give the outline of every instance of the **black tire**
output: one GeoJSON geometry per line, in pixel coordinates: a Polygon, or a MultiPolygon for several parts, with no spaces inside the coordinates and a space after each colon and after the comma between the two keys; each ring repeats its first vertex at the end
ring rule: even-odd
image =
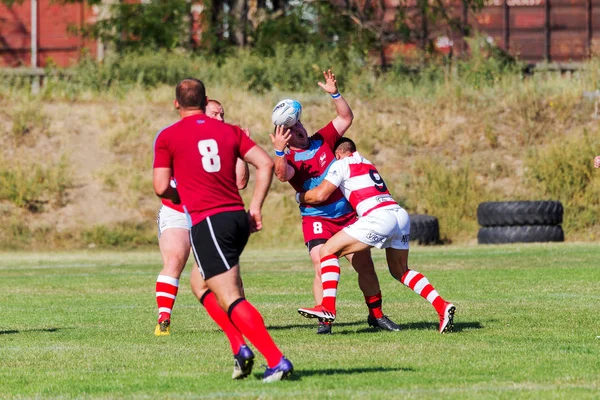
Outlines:
{"type": "Polygon", "coordinates": [[[417,241],[420,245],[436,244],[440,242],[439,223],[437,218],[429,215],[421,214],[410,215],[410,241],[417,241]]]}
{"type": "Polygon", "coordinates": [[[478,238],[478,244],[485,244],[518,243],[522,242],[526,243],[535,242],[564,242],[564,233],[561,226],[539,225],[532,225],[530,226],[511,226],[489,227],[484,227],[479,229],[478,238]]]}
{"type": "Polygon", "coordinates": [[[533,225],[561,225],[563,218],[563,205],[558,201],[508,201],[506,202],[488,202],[480,203],[477,210],[477,217],[479,225],[483,227],[504,226],[533,225]]]}

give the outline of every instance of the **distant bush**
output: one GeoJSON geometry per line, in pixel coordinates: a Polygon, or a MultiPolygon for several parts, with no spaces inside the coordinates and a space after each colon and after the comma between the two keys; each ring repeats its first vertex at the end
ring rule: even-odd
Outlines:
{"type": "Polygon", "coordinates": [[[476,212],[478,204],[485,195],[485,188],[478,182],[475,172],[467,160],[457,165],[448,165],[440,162],[438,157],[428,157],[417,160],[410,173],[411,177],[407,183],[406,196],[406,206],[415,213],[431,214],[439,219],[442,240],[450,240],[476,232],[477,225],[476,218],[476,212]]]}
{"type": "Polygon", "coordinates": [[[121,247],[130,248],[148,245],[154,245],[157,243],[155,223],[147,222],[142,223],[134,222],[124,222],[110,226],[98,225],[83,231],[80,238],[84,241],[83,245],[87,247],[98,247],[102,248],[113,247],[121,247]]]}
{"type": "MultiPolygon", "coordinates": [[[[50,79],[44,90],[47,96],[52,91],[69,95],[90,91],[125,93],[130,87],[152,87],[162,84],[173,85],[186,77],[196,77],[211,85],[234,85],[254,92],[263,93],[275,89],[286,91],[304,92],[314,90],[316,80],[321,78],[321,71],[331,68],[340,76],[340,89],[346,92],[359,93],[366,96],[392,90],[398,93],[406,92],[406,86],[440,85],[451,80],[458,82],[464,87],[481,88],[497,85],[508,76],[520,76],[520,65],[494,52],[489,44],[484,50],[476,46],[472,57],[458,60],[453,64],[448,64],[447,60],[433,57],[424,65],[404,65],[400,59],[385,72],[373,63],[367,52],[358,47],[337,47],[324,51],[320,47],[308,44],[287,45],[283,44],[273,44],[267,53],[256,50],[234,49],[225,55],[215,56],[178,50],[136,51],[124,52],[118,57],[112,55],[99,63],[87,57],[74,67],[74,76],[50,79]]],[[[8,86],[24,86],[27,82],[15,81],[8,86]]]]}
{"type": "Polygon", "coordinates": [[[0,200],[6,200],[20,207],[33,212],[41,211],[45,203],[53,203],[60,206],[64,205],[66,190],[72,185],[67,156],[63,156],[59,161],[49,165],[43,165],[34,161],[24,160],[14,160],[10,161],[0,158],[0,200]]]}
{"type": "Polygon", "coordinates": [[[549,199],[561,201],[565,208],[565,213],[563,226],[567,234],[572,230],[590,228],[597,224],[600,219],[600,177],[597,170],[593,169],[593,159],[600,151],[600,142],[597,131],[592,137],[586,132],[582,141],[581,138],[563,140],[538,149],[532,149],[526,160],[527,170],[527,177],[540,199],[549,199]]]}

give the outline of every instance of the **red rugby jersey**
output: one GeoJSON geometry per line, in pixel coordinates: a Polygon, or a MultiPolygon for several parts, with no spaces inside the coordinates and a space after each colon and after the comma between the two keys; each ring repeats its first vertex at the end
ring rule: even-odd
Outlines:
{"type": "Polygon", "coordinates": [[[186,117],[159,132],[155,140],[153,168],[171,168],[173,177],[177,183],[177,188],[183,205],[191,217],[193,226],[207,217],[221,212],[243,210],[244,204],[237,187],[235,169],[237,158],[242,158],[255,144],[239,127],[212,119],[203,114],[199,114],[186,117]]]}

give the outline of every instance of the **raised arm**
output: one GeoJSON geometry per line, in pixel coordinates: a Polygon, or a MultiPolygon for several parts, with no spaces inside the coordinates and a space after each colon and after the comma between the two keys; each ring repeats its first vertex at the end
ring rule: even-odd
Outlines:
{"type": "Polygon", "coordinates": [[[329,198],[329,196],[338,188],[334,184],[324,179],[318,186],[306,192],[297,194],[297,201],[302,204],[317,204],[321,203],[329,198]]]}
{"type": "Polygon", "coordinates": [[[283,155],[291,136],[290,130],[282,126],[276,126],[274,134],[270,134],[270,135],[276,155],[275,160],[275,174],[281,182],[287,182],[294,176],[295,172],[292,166],[289,165],[284,155],[283,155]]]}
{"type": "Polygon", "coordinates": [[[247,162],[251,164],[256,168],[254,193],[249,208],[249,215],[252,223],[251,230],[253,232],[258,231],[262,229],[262,220],[261,209],[271,184],[273,173],[273,162],[266,152],[257,145],[246,152],[243,159],[247,162]]]}
{"type": "Polygon", "coordinates": [[[318,82],[318,85],[324,90],[331,95],[336,109],[337,116],[332,121],[333,125],[342,137],[352,124],[354,116],[352,111],[349,105],[341,95],[338,90],[337,83],[335,76],[330,69],[328,71],[324,71],[323,73],[326,83],[318,82]]]}

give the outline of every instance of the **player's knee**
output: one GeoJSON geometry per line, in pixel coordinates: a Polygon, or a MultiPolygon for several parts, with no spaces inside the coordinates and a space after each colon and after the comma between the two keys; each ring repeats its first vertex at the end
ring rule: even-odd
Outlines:
{"type": "Polygon", "coordinates": [[[330,255],[334,253],[332,251],[326,243],[325,245],[322,246],[319,251],[319,258],[322,259],[322,258],[330,255]]]}

